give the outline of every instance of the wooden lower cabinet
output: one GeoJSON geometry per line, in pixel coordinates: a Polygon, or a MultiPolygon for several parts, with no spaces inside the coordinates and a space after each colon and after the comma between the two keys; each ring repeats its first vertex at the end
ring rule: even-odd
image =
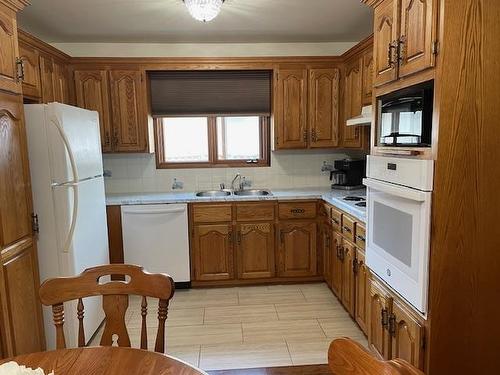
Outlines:
{"type": "Polygon", "coordinates": [[[195,279],[199,281],[217,281],[234,279],[233,233],[231,224],[207,224],[205,225],[195,225],[192,247],[193,245],[193,256],[195,279]]]}
{"type": "Polygon", "coordinates": [[[356,321],[362,330],[366,335],[368,332],[368,312],[369,290],[369,270],[365,263],[365,257],[364,252],[360,249],[356,249],[355,276],[355,312],[354,316],[356,321]]]}
{"type": "Polygon", "coordinates": [[[279,268],[279,277],[296,277],[315,276],[317,272],[316,236],[317,226],[316,222],[287,222],[279,224],[279,239],[280,237],[279,254],[280,261],[279,268]]]}
{"type": "Polygon", "coordinates": [[[369,349],[380,358],[386,359],[390,359],[391,354],[390,339],[388,324],[389,315],[392,305],[392,298],[386,289],[376,282],[372,280],[370,284],[369,311],[369,320],[368,339],[369,349]]]}
{"type": "Polygon", "coordinates": [[[264,223],[243,223],[237,224],[237,230],[236,234],[237,240],[236,250],[238,270],[238,279],[248,279],[271,278],[275,276],[275,254],[274,250],[275,246],[274,224],[270,222],[264,223]]]}
{"type": "Polygon", "coordinates": [[[342,288],[341,299],[342,303],[350,315],[354,317],[355,309],[355,285],[354,268],[354,264],[356,257],[356,250],[355,246],[351,243],[343,239],[342,248],[342,253],[341,257],[342,263],[342,288]]]}
{"type": "Polygon", "coordinates": [[[323,274],[325,281],[330,288],[332,287],[332,242],[331,227],[328,223],[321,224],[320,233],[320,241],[318,242],[319,248],[322,254],[323,274]]]}
{"type": "Polygon", "coordinates": [[[332,249],[331,266],[332,278],[331,287],[334,294],[340,299],[342,292],[342,262],[340,253],[342,246],[342,237],[339,232],[333,231],[332,234],[332,249]]]}

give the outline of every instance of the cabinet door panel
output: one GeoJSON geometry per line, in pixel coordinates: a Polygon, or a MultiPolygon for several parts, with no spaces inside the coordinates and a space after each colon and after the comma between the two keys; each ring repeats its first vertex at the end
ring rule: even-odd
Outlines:
{"type": "Polygon", "coordinates": [[[239,279],[272,278],[275,274],[274,231],[272,223],[250,223],[246,224],[238,224],[237,229],[237,248],[239,279]]]}
{"type": "Polygon", "coordinates": [[[380,358],[389,359],[391,354],[390,351],[390,337],[387,324],[385,327],[382,323],[382,312],[385,310],[388,324],[388,314],[390,313],[392,304],[392,298],[388,296],[388,292],[372,279],[370,280],[369,313],[369,324],[368,337],[369,349],[380,358]]]}
{"type": "Polygon", "coordinates": [[[99,115],[101,142],[103,152],[110,152],[112,148],[111,137],[111,130],[109,92],[109,85],[107,72],[103,70],[98,70],[94,71],[74,71],[75,78],[76,100],[78,106],[87,109],[97,111],[99,115]]]}
{"type": "MultiPolygon", "coordinates": [[[[345,120],[352,118],[361,114],[362,104],[362,83],[361,60],[360,58],[347,66],[345,79],[344,108],[345,120]]],[[[342,125],[342,146],[348,148],[358,148],[362,147],[362,133],[360,130],[359,126],[346,126],[346,122],[344,121],[342,125]]]]}
{"type": "Polygon", "coordinates": [[[233,236],[230,224],[223,224],[219,225],[199,225],[194,227],[194,258],[195,276],[196,280],[200,281],[229,280],[234,278],[233,245],[233,236]]]}
{"type": "Polygon", "coordinates": [[[342,245],[343,249],[342,270],[342,302],[344,306],[350,315],[354,317],[355,309],[355,288],[354,269],[353,267],[356,254],[356,250],[354,245],[344,240],[342,245]]]}
{"type": "Polygon", "coordinates": [[[66,65],[62,62],[54,60],[53,65],[53,77],[54,99],[56,102],[68,104],[69,102],[69,94],[68,77],[68,73],[66,65]]]}
{"type": "Polygon", "coordinates": [[[313,148],[320,148],[333,147],[337,146],[338,142],[339,124],[338,120],[339,100],[339,80],[340,74],[338,69],[311,69],[309,83],[309,125],[311,132],[311,139],[310,146],[313,148]]]}
{"type": "Polygon", "coordinates": [[[39,59],[40,67],[41,90],[41,94],[42,102],[45,103],[54,102],[55,99],[54,94],[54,84],[53,80],[54,68],[53,62],[50,56],[44,55],[40,55],[39,59]]]}
{"type": "Polygon", "coordinates": [[[143,152],[147,150],[146,139],[146,134],[147,118],[143,103],[145,97],[142,88],[142,80],[140,71],[110,71],[111,93],[113,136],[117,140],[113,151],[130,152],[143,152]]]}
{"type": "Polygon", "coordinates": [[[22,82],[22,87],[23,95],[36,98],[40,97],[41,93],[40,75],[39,64],[39,57],[38,53],[36,49],[26,44],[20,43],[19,46],[19,56],[23,64],[24,78],[22,82]]]}
{"type": "Polygon", "coordinates": [[[339,258],[342,245],[342,238],[340,233],[334,231],[332,234],[332,256],[331,260],[332,266],[332,290],[335,295],[341,300],[342,294],[342,262],[340,258],[339,258]]]}
{"type": "Polygon", "coordinates": [[[362,82],[362,105],[372,105],[373,87],[373,50],[370,50],[363,55],[362,62],[362,77],[363,75],[362,82]]]}
{"type": "Polygon", "coordinates": [[[398,38],[397,22],[398,16],[398,11],[397,0],[385,0],[375,8],[374,15],[374,83],[376,87],[392,81],[396,80],[398,75],[396,59],[396,52],[394,48],[390,49],[390,47],[398,38]]]}
{"type": "Polygon", "coordinates": [[[6,246],[31,234],[31,191],[27,152],[27,147],[23,114],[22,96],[0,93],[0,201],[0,246],[6,246]]]}
{"type": "Polygon", "coordinates": [[[331,227],[327,224],[323,224],[321,228],[319,246],[320,244],[320,250],[322,254],[323,266],[323,275],[325,280],[327,284],[331,289],[332,285],[332,267],[331,236],[331,227]]]}
{"type": "Polygon", "coordinates": [[[316,223],[285,223],[280,225],[280,276],[285,277],[291,277],[312,276],[316,275],[317,269],[316,240],[316,223]]]}
{"type": "Polygon", "coordinates": [[[367,331],[368,313],[367,303],[369,300],[368,279],[368,275],[369,271],[365,263],[365,257],[363,252],[359,249],[357,249],[356,252],[357,271],[355,280],[356,290],[355,297],[356,295],[355,304],[355,319],[358,324],[364,333],[367,334],[368,330],[367,331]]]}
{"type": "Polygon", "coordinates": [[[276,111],[276,135],[277,137],[276,148],[279,149],[307,148],[307,126],[306,122],[307,106],[307,69],[299,69],[297,70],[280,70],[278,76],[278,87],[276,111]]]}
{"type": "Polygon", "coordinates": [[[400,358],[405,360],[414,366],[423,370],[424,364],[423,342],[424,328],[421,319],[416,318],[413,314],[409,313],[403,302],[395,299],[393,303],[391,319],[394,319],[393,324],[392,350],[391,355],[392,358],[400,358]]]}
{"type": "Polygon", "coordinates": [[[399,76],[403,77],[425,69],[434,66],[434,55],[432,49],[434,29],[435,22],[433,18],[433,12],[434,0],[401,0],[400,19],[401,61],[400,59],[399,76]]]}
{"type": "Polygon", "coordinates": [[[3,6],[0,12],[0,89],[17,93],[21,93],[21,85],[17,78],[16,58],[18,54],[17,29],[16,14],[3,6]]]}

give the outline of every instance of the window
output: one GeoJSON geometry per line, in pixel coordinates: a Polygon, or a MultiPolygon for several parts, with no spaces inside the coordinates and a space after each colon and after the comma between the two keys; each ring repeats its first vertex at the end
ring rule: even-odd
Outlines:
{"type": "Polygon", "coordinates": [[[269,116],[198,116],[196,117],[161,117],[156,119],[157,157],[157,168],[227,167],[269,166],[269,116]]]}

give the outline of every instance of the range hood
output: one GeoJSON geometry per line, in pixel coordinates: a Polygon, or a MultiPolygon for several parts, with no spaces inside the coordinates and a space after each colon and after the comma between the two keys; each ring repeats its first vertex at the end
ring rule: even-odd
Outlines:
{"type": "Polygon", "coordinates": [[[346,123],[347,127],[348,126],[371,125],[372,119],[372,105],[368,105],[370,106],[363,106],[361,115],[347,120],[346,123]]]}

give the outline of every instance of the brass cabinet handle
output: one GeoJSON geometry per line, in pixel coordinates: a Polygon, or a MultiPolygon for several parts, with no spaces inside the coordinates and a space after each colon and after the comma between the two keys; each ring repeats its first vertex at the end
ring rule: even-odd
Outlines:
{"type": "Polygon", "coordinates": [[[280,230],[279,233],[280,241],[282,245],[284,242],[284,234],[282,230],[280,230]]]}
{"type": "Polygon", "coordinates": [[[391,337],[395,337],[396,333],[396,317],[394,313],[390,313],[388,319],[388,328],[389,334],[391,337]]]}
{"type": "Polygon", "coordinates": [[[387,329],[388,327],[388,313],[387,309],[383,308],[381,312],[381,324],[384,329],[387,329]]]}
{"type": "Polygon", "coordinates": [[[237,242],[239,246],[241,243],[242,236],[241,231],[238,231],[237,234],[237,242]]]}
{"type": "Polygon", "coordinates": [[[397,60],[399,64],[400,65],[401,65],[405,64],[406,60],[406,52],[407,54],[406,47],[406,43],[407,39],[405,35],[404,35],[400,37],[400,38],[397,42],[397,60]]]}
{"type": "Polygon", "coordinates": [[[228,241],[231,246],[233,242],[233,233],[234,232],[230,231],[228,233],[228,241]]]}
{"type": "Polygon", "coordinates": [[[317,134],[316,129],[312,129],[311,134],[311,139],[313,143],[317,142],[317,134]]]}
{"type": "Polygon", "coordinates": [[[352,231],[349,227],[345,226],[343,226],[343,230],[349,233],[352,233],[352,231]]]}
{"type": "Polygon", "coordinates": [[[357,259],[354,259],[352,265],[352,271],[354,275],[357,275],[358,271],[359,264],[357,259]]]}
{"type": "Polygon", "coordinates": [[[106,131],[105,134],[105,145],[110,145],[110,136],[109,131],[106,131]]]}
{"type": "Polygon", "coordinates": [[[305,209],[295,208],[294,209],[290,209],[290,212],[293,214],[300,214],[305,212],[305,209]]]}
{"type": "Polygon", "coordinates": [[[340,223],[340,221],[338,219],[334,218],[332,218],[332,221],[337,225],[341,224],[340,223]]]}
{"type": "Polygon", "coordinates": [[[388,44],[388,60],[387,62],[389,67],[394,68],[396,64],[395,59],[396,54],[397,56],[398,42],[399,41],[393,41],[388,44]]]}
{"type": "Polygon", "coordinates": [[[308,140],[308,132],[309,131],[305,130],[303,132],[303,142],[307,142],[308,140]]]}
{"type": "Polygon", "coordinates": [[[25,77],[24,66],[23,60],[19,57],[17,57],[16,60],[15,65],[16,63],[16,78],[17,82],[19,82],[24,81],[25,77]]]}
{"type": "Polygon", "coordinates": [[[360,235],[356,235],[356,239],[357,239],[363,242],[367,242],[366,241],[365,237],[364,237],[360,235]]]}

